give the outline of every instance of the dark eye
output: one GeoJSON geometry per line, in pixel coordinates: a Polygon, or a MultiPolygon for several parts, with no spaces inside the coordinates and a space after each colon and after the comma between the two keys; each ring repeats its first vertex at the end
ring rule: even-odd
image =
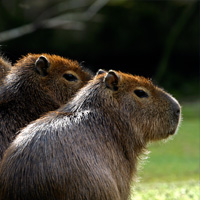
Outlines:
{"type": "Polygon", "coordinates": [[[142,90],[138,90],[140,89],[134,91],[134,93],[140,98],[147,98],[148,96],[148,94],[142,90]]]}
{"type": "Polygon", "coordinates": [[[66,80],[71,81],[77,81],[78,80],[77,77],[71,74],[64,74],[63,76],[66,80]]]}

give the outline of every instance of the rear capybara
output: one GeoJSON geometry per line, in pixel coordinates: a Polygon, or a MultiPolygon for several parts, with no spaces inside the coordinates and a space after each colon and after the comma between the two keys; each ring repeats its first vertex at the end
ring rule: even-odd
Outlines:
{"type": "Polygon", "coordinates": [[[129,195],[131,181],[136,173],[137,160],[144,150],[148,142],[163,139],[168,137],[176,132],[180,118],[180,107],[177,101],[167,93],[161,89],[153,85],[151,81],[144,78],[110,70],[109,72],[99,74],[76,94],[76,96],[66,105],[56,111],[52,112],[30,124],[23,129],[6,151],[0,167],[0,199],[3,200],[68,200],[127,200],[129,195]]]}
{"type": "Polygon", "coordinates": [[[49,111],[55,110],[71,98],[74,93],[91,79],[90,73],[79,66],[78,62],[67,59],[56,55],[42,54],[43,55],[35,54],[28,54],[16,63],[12,68],[10,72],[6,77],[3,84],[0,88],[0,160],[1,160],[3,153],[15,136],[17,131],[25,126],[32,121],[38,118],[43,114],[49,111]]]}
{"type": "Polygon", "coordinates": [[[12,65],[10,61],[2,56],[0,56],[0,85],[2,85],[3,80],[8,73],[11,69],[12,65]]]}

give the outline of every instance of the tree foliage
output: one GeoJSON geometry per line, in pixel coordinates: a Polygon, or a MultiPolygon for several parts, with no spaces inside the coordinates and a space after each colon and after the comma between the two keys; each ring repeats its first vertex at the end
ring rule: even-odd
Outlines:
{"type": "Polygon", "coordinates": [[[161,85],[171,91],[184,95],[195,95],[198,88],[198,51],[199,29],[199,2],[194,0],[188,1],[181,1],[177,0],[169,1],[107,0],[42,0],[44,1],[36,0],[32,1],[26,0],[4,0],[0,2],[0,39],[1,51],[9,58],[14,61],[28,52],[37,53],[45,52],[58,54],[81,61],[85,60],[86,65],[95,71],[99,68],[111,69],[111,68],[146,76],[151,77],[161,85]]]}

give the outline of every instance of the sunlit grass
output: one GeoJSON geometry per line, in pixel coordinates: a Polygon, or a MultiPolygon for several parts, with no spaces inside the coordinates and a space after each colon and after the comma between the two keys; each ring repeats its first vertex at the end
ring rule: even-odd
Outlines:
{"type": "Polygon", "coordinates": [[[162,183],[144,184],[134,187],[132,193],[132,198],[130,199],[137,200],[199,200],[200,194],[199,185],[198,181],[188,181],[186,182],[180,182],[162,183]]]}
{"type": "Polygon", "coordinates": [[[199,179],[200,167],[200,117],[200,102],[196,103],[190,104],[183,104],[183,120],[180,128],[177,134],[173,138],[173,139],[166,142],[153,143],[148,148],[151,152],[148,159],[142,165],[142,169],[138,173],[140,178],[140,182],[136,184],[135,193],[132,193],[132,199],[137,200],[142,199],[163,200],[178,199],[185,200],[189,199],[196,200],[200,198],[200,193],[199,195],[200,188],[198,183],[199,179]]]}

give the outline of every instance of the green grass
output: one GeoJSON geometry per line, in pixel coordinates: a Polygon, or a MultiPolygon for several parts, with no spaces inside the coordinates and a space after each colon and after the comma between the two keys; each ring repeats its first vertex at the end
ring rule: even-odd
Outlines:
{"type": "Polygon", "coordinates": [[[196,200],[200,198],[198,180],[199,180],[200,160],[200,119],[199,115],[200,111],[200,102],[195,103],[191,103],[183,104],[182,113],[183,111],[183,120],[178,132],[173,138],[173,139],[166,142],[152,143],[148,148],[151,152],[148,159],[142,164],[142,168],[139,170],[138,175],[140,178],[140,183],[136,183],[135,193],[133,193],[133,199],[156,199],[162,200],[169,199],[179,199],[184,200],[189,199],[196,200]]]}
{"type": "Polygon", "coordinates": [[[165,183],[142,184],[141,186],[141,184],[133,189],[132,195],[132,199],[137,200],[199,200],[200,194],[199,185],[198,181],[189,181],[185,182],[181,182],[165,183]]]}

